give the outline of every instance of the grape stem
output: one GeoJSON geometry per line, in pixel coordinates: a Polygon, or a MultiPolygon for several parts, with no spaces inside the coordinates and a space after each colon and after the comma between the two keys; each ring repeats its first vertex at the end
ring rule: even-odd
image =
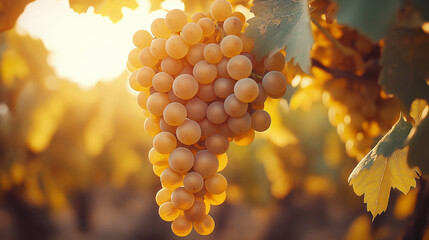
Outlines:
{"type": "Polygon", "coordinates": [[[368,81],[372,78],[366,74],[359,76],[349,71],[342,70],[330,68],[324,65],[319,61],[313,58],[312,59],[312,65],[315,67],[319,68],[324,71],[332,75],[333,77],[338,78],[344,78],[349,80],[358,81],[368,81]]]}

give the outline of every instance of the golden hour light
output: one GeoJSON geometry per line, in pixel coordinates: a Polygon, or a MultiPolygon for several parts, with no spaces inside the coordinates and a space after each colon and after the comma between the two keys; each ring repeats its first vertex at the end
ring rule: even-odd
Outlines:
{"type": "Polygon", "coordinates": [[[428,148],[429,138],[429,13],[421,1],[257,0],[0,0],[0,240],[64,239],[101,240],[166,240],[177,239],[248,240],[305,239],[328,240],[429,240],[429,179],[428,148]]]}

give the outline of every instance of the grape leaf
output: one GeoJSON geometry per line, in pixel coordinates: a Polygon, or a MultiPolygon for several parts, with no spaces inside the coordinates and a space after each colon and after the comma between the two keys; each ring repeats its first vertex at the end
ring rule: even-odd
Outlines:
{"type": "Polygon", "coordinates": [[[425,21],[429,21],[429,1],[425,0],[414,0],[415,5],[417,10],[420,10],[420,12],[422,16],[425,21]]]}
{"type": "Polygon", "coordinates": [[[70,6],[75,12],[79,13],[83,13],[87,11],[90,6],[94,7],[94,11],[96,14],[100,14],[104,16],[108,16],[114,23],[118,22],[123,16],[121,9],[125,7],[133,9],[137,8],[138,4],[137,4],[136,0],[78,0],[69,0],[70,6]]]}
{"type": "Polygon", "coordinates": [[[380,40],[386,33],[389,27],[395,21],[395,12],[400,7],[402,0],[379,0],[375,1],[371,0],[361,0],[357,1],[353,0],[335,0],[338,4],[338,12],[337,19],[338,23],[350,26],[367,35],[371,40],[376,41],[380,40]]]}
{"type": "Polygon", "coordinates": [[[16,21],[19,16],[24,10],[27,4],[35,0],[0,0],[0,32],[5,31],[10,29],[15,25],[16,21]]]}
{"type": "Polygon", "coordinates": [[[421,29],[413,29],[397,28],[390,31],[385,40],[386,44],[382,53],[381,63],[383,67],[378,81],[387,93],[394,94],[400,101],[403,109],[408,112],[414,99],[424,99],[429,101],[429,87],[425,79],[429,77],[429,35],[425,34],[421,29]]]}
{"type": "Polygon", "coordinates": [[[416,124],[411,131],[408,137],[407,142],[409,144],[408,163],[411,167],[418,166],[423,174],[429,174],[429,151],[427,151],[427,146],[429,146],[429,117],[428,113],[429,111],[429,107],[425,100],[415,100],[412,105],[410,115],[416,122],[416,124]]]}
{"type": "Polygon", "coordinates": [[[312,34],[307,0],[255,0],[251,10],[256,16],[248,20],[249,25],[246,30],[248,36],[255,39],[255,46],[254,53],[259,60],[268,54],[273,53],[286,47],[286,62],[290,61],[293,57],[295,63],[299,64],[302,70],[308,74],[311,66],[310,53],[314,40],[312,34]]]}
{"type": "Polygon", "coordinates": [[[410,169],[407,164],[406,158],[408,153],[408,147],[403,147],[405,141],[413,125],[407,122],[401,117],[397,123],[392,128],[377,144],[361,161],[355,168],[348,179],[350,185],[353,185],[354,192],[359,196],[364,195],[364,202],[367,203],[367,210],[371,212],[374,218],[386,210],[391,188],[397,188],[406,195],[410,188],[416,186],[415,178],[418,177],[414,169],[410,169]]]}

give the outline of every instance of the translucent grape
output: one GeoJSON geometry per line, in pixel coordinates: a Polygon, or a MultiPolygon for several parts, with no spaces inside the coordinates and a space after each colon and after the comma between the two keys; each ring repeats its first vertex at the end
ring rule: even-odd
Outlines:
{"type": "Polygon", "coordinates": [[[197,95],[199,98],[207,102],[210,102],[215,100],[216,99],[216,95],[214,91],[214,85],[213,83],[211,84],[200,84],[199,87],[197,95]]]}
{"type": "Polygon", "coordinates": [[[207,62],[212,63],[218,63],[223,57],[223,55],[219,45],[214,43],[209,43],[211,44],[206,45],[203,52],[204,57],[207,62]]]}
{"type": "Polygon", "coordinates": [[[201,27],[203,31],[203,35],[206,37],[208,37],[212,35],[215,31],[215,26],[214,22],[210,19],[206,17],[202,18],[197,22],[201,27]]]}
{"type": "Polygon", "coordinates": [[[177,35],[173,36],[171,36],[166,42],[165,46],[167,54],[171,57],[174,58],[179,59],[185,57],[187,54],[189,49],[189,45],[183,40],[181,36],[177,35]]]}
{"type": "Polygon", "coordinates": [[[136,78],[138,83],[142,86],[146,88],[148,88],[152,86],[152,80],[155,74],[155,72],[152,68],[147,66],[142,66],[136,73],[136,78]]]}
{"type": "Polygon", "coordinates": [[[148,154],[148,158],[151,164],[160,166],[165,165],[169,166],[168,165],[168,154],[162,154],[157,151],[156,150],[154,147],[152,147],[148,154]]]}
{"type": "Polygon", "coordinates": [[[226,34],[231,35],[240,35],[241,31],[242,31],[243,25],[242,21],[239,18],[232,16],[226,19],[223,24],[223,28],[226,34]]]}
{"type": "Polygon", "coordinates": [[[193,206],[189,209],[184,211],[184,215],[185,215],[187,219],[193,222],[202,220],[206,214],[206,207],[205,203],[201,200],[197,199],[199,200],[195,200],[193,206]]]}
{"type": "Polygon", "coordinates": [[[219,78],[215,80],[214,85],[214,91],[217,97],[224,99],[228,97],[229,95],[233,94],[234,90],[234,85],[237,82],[229,78],[219,78]]]}
{"type": "Polygon", "coordinates": [[[178,76],[177,76],[173,83],[173,88],[174,94],[178,97],[182,99],[190,99],[196,95],[198,91],[198,83],[192,75],[188,74],[182,74],[178,76]]]}
{"type": "Polygon", "coordinates": [[[181,10],[177,9],[172,9],[174,10],[171,10],[166,14],[165,21],[166,26],[173,32],[180,32],[185,24],[187,23],[188,19],[186,13],[181,10]]]}
{"type": "Polygon", "coordinates": [[[228,138],[235,137],[237,134],[232,131],[229,126],[227,121],[223,122],[222,124],[218,125],[218,127],[219,133],[228,138]]]}
{"type": "Polygon", "coordinates": [[[277,71],[281,72],[284,69],[285,65],[285,57],[281,52],[277,52],[271,56],[265,58],[264,63],[265,68],[269,71],[277,71]]]}
{"type": "Polygon", "coordinates": [[[228,161],[228,157],[226,153],[223,154],[219,155],[217,155],[217,156],[219,164],[219,166],[217,172],[219,172],[223,170],[224,170],[227,165],[228,161]]]}
{"type": "Polygon", "coordinates": [[[172,221],[176,219],[179,215],[180,214],[180,210],[175,207],[172,203],[173,202],[164,202],[159,208],[159,216],[165,221],[172,221]]]}
{"type": "Polygon", "coordinates": [[[184,105],[180,103],[176,102],[173,102],[168,104],[165,108],[163,112],[163,117],[167,124],[171,125],[172,126],[178,126],[182,124],[186,119],[187,113],[187,111],[184,105]]]}
{"type": "Polygon", "coordinates": [[[159,59],[154,57],[150,52],[150,47],[145,47],[147,48],[142,49],[139,54],[139,60],[141,64],[141,65],[151,67],[153,67],[158,63],[159,59]]]}
{"type": "Polygon", "coordinates": [[[205,142],[205,145],[208,151],[209,151],[212,153],[217,155],[225,153],[228,149],[229,147],[229,143],[228,139],[224,136],[218,133],[208,136],[205,142]]]}
{"type": "Polygon", "coordinates": [[[267,95],[262,85],[263,84],[258,83],[258,95],[255,100],[252,101],[252,106],[257,105],[263,105],[267,98],[267,95]]]}
{"type": "Polygon", "coordinates": [[[165,188],[161,188],[157,193],[155,199],[158,206],[161,206],[163,203],[171,201],[171,195],[173,191],[171,189],[165,188]]]}
{"type": "Polygon", "coordinates": [[[187,61],[193,66],[204,59],[204,54],[203,54],[206,44],[200,43],[197,44],[190,47],[186,56],[187,61]]]}
{"type": "Polygon", "coordinates": [[[285,90],[286,92],[286,84],[287,82],[285,77],[281,72],[277,71],[269,71],[263,78],[262,83],[263,87],[268,94],[269,96],[284,93],[285,90]]]}
{"type": "Polygon", "coordinates": [[[137,71],[136,71],[132,73],[129,78],[129,84],[132,89],[136,91],[140,91],[144,90],[144,87],[138,83],[137,78],[136,80],[137,71]]]}
{"type": "Polygon", "coordinates": [[[195,222],[194,223],[194,227],[195,231],[201,235],[208,235],[212,233],[215,227],[215,223],[212,217],[208,215],[205,215],[201,221],[195,222]]]}
{"type": "Polygon", "coordinates": [[[247,110],[248,108],[248,104],[241,101],[234,95],[236,94],[231,94],[226,98],[224,102],[224,106],[226,113],[232,117],[239,117],[243,115],[247,110]]]}
{"type": "Polygon", "coordinates": [[[213,2],[210,7],[210,14],[213,18],[214,20],[219,21],[223,21],[227,19],[232,13],[232,7],[230,3],[228,1],[224,0],[217,0],[213,2]]]}
{"type": "Polygon", "coordinates": [[[268,129],[271,123],[271,118],[267,111],[262,110],[258,110],[251,114],[251,125],[254,130],[260,132],[262,132],[268,129]]]}
{"type": "Polygon", "coordinates": [[[227,181],[225,177],[221,174],[217,173],[210,177],[205,180],[205,186],[208,192],[212,193],[213,194],[220,194],[226,190],[227,186],[227,181]]]}
{"type": "Polygon", "coordinates": [[[166,122],[163,117],[162,119],[161,117],[160,122],[160,127],[161,131],[168,132],[173,133],[171,134],[176,134],[176,130],[177,128],[176,126],[172,126],[167,123],[166,122]]]}
{"type": "Polygon", "coordinates": [[[199,121],[199,123],[201,130],[201,134],[203,137],[207,137],[212,135],[216,133],[217,129],[215,125],[210,122],[207,118],[202,119],[204,120],[199,121]]]}
{"type": "Polygon", "coordinates": [[[213,82],[216,78],[217,74],[217,70],[216,65],[210,63],[206,61],[200,61],[194,66],[193,73],[193,74],[195,78],[199,83],[206,84],[213,82]]]}
{"type": "Polygon", "coordinates": [[[150,33],[145,30],[140,30],[136,32],[135,32],[133,36],[133,42],[136,47],[139,48],[143,49],[144,48],[150,46],[151,42],[153,38],[150,33]]]}
{"type": "Polygon", "coordinates": [[[200,25],[196,23],[192,22],[184,25],[182,29],[181,35],[184,41],[189,44],[192,45],[196,44],[196,43],[200,42],[203,37],[203,31],[200,25]]]}
{"type": "Polygon", "coordinates": [[[171,90],[173,82],[173,78],[170,74],[163,72],[159,72],[155,74],[152,80],[152,84],[154,89],[160,92],[167,92],[171,90]]]}
{"type": "Polygon", "coordinates": [[[190,192],[193,193],[199,192],[203,187],[204,185],[204,180],[202,176],[199,173],[195,172],[191,172],[185,175],[183,182],[184,187],[190,192]]]}
{"type": "Polygon", "coordinates": [[[168,132],[160,132],[154,137],[153,141],[153,145],[156,151],[163,154],[168,154],[172,152],[176,147],[177,143],[176,137],[172,134],[168,132]]]}
{"type": "Polygon", "coordinates": [[[238,80],[249,77],[252,71],[252,64],[248,57],[242,55],[238,55],[233,57],[228,61],[227,68],[228,73],[233,79],[238,80]]]}
{"type": "Polygon", "coordinates": [[[199,124],[193,120],[187,119],[183,124],[177,127],[176,132],[177,137],[181,143],[182,142],[183,144],[190,145],[195,144],[200,139],[201,135],[201,130],[199,124]]]}
{"type": "Polygon", "coordinates": [[[161,62],[161,70],[173,76],[174,75],[178,74],[182,69],[182,62],[180,59],[176,59],[169,57],[165,57],[161,62]]]}
{"type": "Polygon", "coordinates": [[[163,38],[155,38],[150,45],[150,52],[155,58],[162,59],[168,56],[168,55],[165,48],[166,42],[167,40],[163,38]]]}
{"type": "Polygon", "coordinates": [[[251,53],[254,48],[254,42],[255,42],[253,38],[251,38],[247,37],[245,33],[241,33],[240,36],[240,40],[241,38],[243,46],[242,48],[242,52],[251,53]]]}
{"type": "Polygon", "coordinates": [[[192,230],[192,222],[188,220],[187,219],[185,216],[180,216],[174,220],[171,225],[171,228],[174,234],[175,234],[178,236],[183,237],[189,235],[189,234],[192,230]]]}
{"type": "Polygon", "coordinates": [[[181,210],[186,210],[192,207],[194,203],[195,200],[194,195],[183,187],[177,187],[173,192],[171,196],[171,201],[175,207],[181,210]]]}
{"type": "Polygon", "coordinates": [[[139,56],[141,50],[143,50],[139,48],[135,48],[130,51],[128,56],[128,60],[134,67],[139,68],[142,66],[141,61],[140,63],[139,56]]]}
{"type": "Polygon", "coordinates": [[[174,171],[170,168],[166,168],[162,173],[160,176],[160,180],[163,186],[170,189],[175,189],[183,184],[183,175],[178,173],[174,171]]]}
{"type": "Polygon", "coordinates": [[[218,75],[223,78],[231,78],[227,70],[227,65],[229,61],[229,58],[223,58],[221,61],[216,64],[217,70],[218,75]]]}
{"type": "Polygon", "coordinates": [[[162,116],[164,109],[170,102],[170,101],[167,95],[163,93],[157,92],[148,97],[147,100],[147,108],[150,113],[156,116],[162,116]]]}
{"type": "Polygon", "coordinates": [[[242,40],[238,37],[234,35],[229,35],[225,37],[224,37],[221,42],[220,45],[223,55],[229,58],[231,58],[235,56],[240,54],[243,48],[243,44],[242,40]]]}
{"type": "Polygon", "coordinates": [[[208,120],[213,123],[215,124],[219,124],[223,122],[227,119],[228,116],[226,112],[225,111],[223,102],[218,101],[214,101],[216,102],[213,102],[208,106],[206,114],[208,120]]]}
{"type": "Polygon", "coordinates": [[[161,130],[159,126],[159,118],[157,119],[152,117],[148,117],[145,121],[144,124],[144,128],[147,133],[152,137],[158,134],[161,130]]]}
{"type": "Polygon", "coordinates": [[[153,35],[157,38],[162,38],[166,39],[170,36],[171,32],[171,31],[167,26],[164,18],[158,18],[153,21],[151,25],[151,31],[153,35]]]}
{"type": "Polygon", "coordinates": [[[251,119],[250,115],[246,112],[246,113],[239,117],[229,117],[228,120],[228,125],[231,130],[235,133],[237,134],[241,134],[249,130],[251,126],[251,119]]]}
{"type": "Polygon", "coordinates": [[[199,12],[195,13],[194,13],[191,18],[193,22],[197,23],[200,19],[205,17],[207,16],[203,13],[199,12]]]}
{"type": "Polygon", "coordinates": [[[259,90],[258,84],[252,79],[250,78],[245,78],[238,81],[237,82],[234,87],[234,93],[237,98],[241,101],[247,103],[254,101],[257,98],[259,90]]]}
{"type": "Polygon", "coordinates": [[[249,130],[244,133],[241,134],[236,136],[234,139],[235,144],[239,145],[240,146],[246,146],[252,143],[255,137],[255,132],[251,127],[249,130]]]}
{"type": "Polygon", "coordinates": [[[189,149],[182,147],[178,147],[170,153],[168,161],[170,166],[170,168],[179,173],[184,173],[190,170],[192,167],[194,163],[194,157],[192,153],[189,149]]]}
{"type": "Polygon", "coordinates": [[[194,161],[194,165],[193,167],[195,172],[199,173],[204,179],[214,175],[217,171],[219,165],[217,157],[212,153],[206,150],[200,150],[195,156],[194,161]]]}
{"type": "Polygon", "coordinates": [[[224,192],[220,194],[213,194],[209,192],[207,192],[205,196],[205,201],[209,202],[212,205],[219,205],[223,203],[225,201],[226,197],[226,192],[224,192]]]}
{"type": "Polygon", "coordinates": [[[192,120],[197,121],[197,122],[202,120],[205,116],[206,111],[208,106],[206,102],[198,98],[193,98],[186,103],[187,117],[192,120]]]}
{"type": "Polygon", "coordinates": [[[231,14],[231,16],[236,17],[239,19],[240,19],[241,23],[244,25],[246,21],[246,18],[244,14],[240,12],[236,12],[238,11],[234,12],[231,14]]]}

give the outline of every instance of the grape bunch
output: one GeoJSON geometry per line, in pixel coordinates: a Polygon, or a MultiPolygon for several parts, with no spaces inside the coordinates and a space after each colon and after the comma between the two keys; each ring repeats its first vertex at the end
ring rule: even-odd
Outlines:
{"type": "Polygon", "coordinates": [[[162,188],[156,195],[156,201],[159,206],[159,216],[166,221],[172,221],[171,228],[177,236],[187,236],[194,228],[197,233],[204,235],[210,234],[214,229],[215,222],[209,214],[210,206],[220,204],[226,199],[227,179],[220,173],[229,162],[226,153],[232,140],[239,145],[248,145],[253,141],[256,131],[266,131],[271,123],[270,115],[264,110],[264,103],[267,97],[276,98],[282,97],[286,91],[286,78],[281,72],[285,65],[284,55],[280,52],[258,61],[252,53],[254,41],[244,35],[245,15],[239,12],[233,12],[231,4],[225,0],[217,0],[211,5],[209,14],[197,13],[190,18],[184,11],[176,9],[169,11],[165,17],[154,20],[151,26],[151,33],[141,29],[134,34],[133,41],[136,47],[129,53],[128,68],[132,73],[129,79],[129,85],[138,92],[137,102],[145,111],[147,118],[144,124],[145,131],[153,137],[153,147],[149,152],[148,157],[153,166],[154,173],[160,177],[162,188]]]}

